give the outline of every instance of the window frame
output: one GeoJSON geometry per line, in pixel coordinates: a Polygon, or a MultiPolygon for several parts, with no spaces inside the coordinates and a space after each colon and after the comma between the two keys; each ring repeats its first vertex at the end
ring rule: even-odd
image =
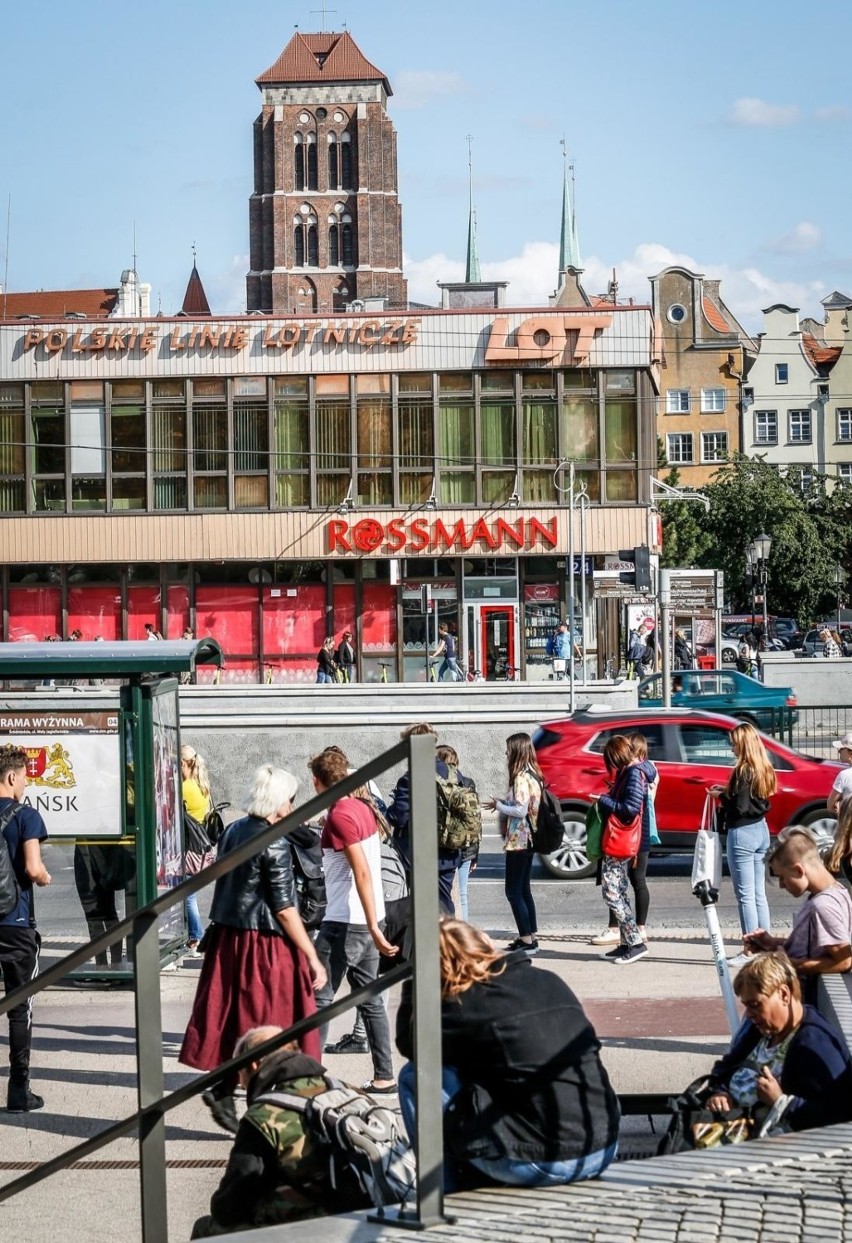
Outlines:
{"type": "Polygon", "coordinates": [[[666,389],[666,414],[687,414],[691,413],[691,390],[688,388],[666,389]],[[674,398],[679,399],[676,404],[674,398]]]}
{"type": "Polygon", "coordinates": [[[694,437],[692,431],[684,432],[666,433],[666,459],[668,464],[673,465],[695,465],[694,446],[694,437]],[[689,443],[689,457],[687,458],[682,456],[672,457],[672,440],[677,440],[683,445],[687,440],[689,443]]]}
{"type": "Polygon", "coordinates": [[[700,407],[702,413],[714,413],[721,414],[725,413],[727,404],[727,393],[724,387],[718,386],[715,387],[701,388],[700,407]],[[720,403],[708,398],[711,393],[720,396],[720,403]]]}
{"type": "Polygon", "coordinates": [[[787,410],[787,424],[788,444],[811,444],[813,440],[813,411],[809,408],[797,408],[787,410]],[[794,435],[794,417],[798,420],[800,425],[799,430],[803,430],[806,426],[807,434],[794,435]]]}
{"type": "Polygon", "coordinates": [[[754,420],[753,427],[754,433],[753,440],[756,445],[778,445],[778,409],[763,409],[754,411],[754,420]],[[771,415],[774,425],[774,435],[761,436],[760,433],[759,421],[763,415],[768,420],[771,415]]]}
{"type": "Polygon", "coordinates": [[[836,410],[836,443],[852,443],[852,407],[843,407],[836,410]],[[847,431],[844,435],[842,425],[844,421],[847,423],[847,431]]]}
{"type": "Polygon", "coordinates": [[[702,431],[700,432],[701,439],[700,458],[701,464],[710,464],[725,461],[728,455],[728,442],[729,434],[727,430],[702,431]],[[724,437],[724,448],[721,456],[709,456],[707,452],[705,442],[707,437],[724,437]]]}
{"type": "Polygon", "coordinates": [[[775,383],[779,385],[783,384],[785,385],[789,383],[789,363],[775,363],[775,383]]]}

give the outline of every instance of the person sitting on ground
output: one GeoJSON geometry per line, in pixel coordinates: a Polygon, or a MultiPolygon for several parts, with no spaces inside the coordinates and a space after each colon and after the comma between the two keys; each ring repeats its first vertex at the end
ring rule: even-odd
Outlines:
{"type": "MultiPolygon", "coordinates": [[[[446,1147],[444,1191],[492,1182],[516,1186],[550,1186],[598,1176],[616,1156],[619,1121],[619,1105],[600,1057],[600,1043],[575,994],[555,973],[534,967],[525,952],[500,953],[485,933],[460,920],[445,919],[439,929],[443,1073],[441,1086],[446,1147]]],[[[408,1060],[399,1077],[400,1105],[411,1142],[415,1135],[412,989],[406,981],[397,1018],[397,1048],[408,1060]]]]}
{"type": "MultiPolygon", "coordinates": [[[[296,1042],[291,1042],[255,1061],[239,1072],[241,1086],[246,1090],[248,1107],[239,1124],[224,1175],[210,1202],[211,1215],[197,1219],[190,1238],[206,1238],[235,1231],[323,1216],[338,1208],[329,1182],[327,1157],[317,1150],[306,1131],[304,1115],[260,1098],[266,1094],[282,1092],[299,1097],[311,1097],[327,1090],[322,1064],[301,1052],[296,1042]]],[[[267,1025],[246,1031],[233,1050],[236,1058],[280,1035],[283,1028],[267,1025]]]]}
{"type": "Polygon", "coordinates": [[[739,970],[733,986],[744,1007],[747,1019],[734,1037],[729,1051],[714,1066],[710,1074],[711,1091],[706,1106],[713,1111],[724,1111],[737,1106],[761,1105],[770,1109],[783,1095],[789,1098],[778,1129],[797,1131],[852,1120],[852,1060],[842,1035],[814,1008],[802,1003],[800,983],[794,965],[782,950],[757,954],[739,970]]]}
{"type": "Polygon", "coordinates": [[[790,934],[785,938],[774,937],[761,928],[743,936],[745,954],[784,949],[802,980],[826,973],[848,972],[852,966],[852,900],[847,890],[828,869],[821,859],[816,841],[807,827],[792,825],[781,831],[769,852],[770,873],[778,879],[780,887],[796,897],[808,895],[796,914],[790,934]]]}

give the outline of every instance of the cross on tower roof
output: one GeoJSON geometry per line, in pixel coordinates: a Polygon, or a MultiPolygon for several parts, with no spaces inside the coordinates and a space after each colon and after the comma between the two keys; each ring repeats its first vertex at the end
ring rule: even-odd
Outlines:
{"type": "Polygon", "coordinates": [[[326,21],[328,13],[336,13],[338,10],[328,9],[327,7],[326,0],[321,0],[321,8],[316,10],[311,10],[312,13],[320,14],[322,18],[322,32],[326,32],[326,21]]]}

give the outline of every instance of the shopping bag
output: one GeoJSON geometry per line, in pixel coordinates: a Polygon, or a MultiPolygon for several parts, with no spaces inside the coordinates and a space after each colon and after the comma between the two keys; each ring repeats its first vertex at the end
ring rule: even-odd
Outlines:
{"type": "Polygon", "coordinates": [[[700,827],[696,836],[692,873],[692,889],[706,882],[710,889],[718,891],[721,884],[722,872],[722,841],[715,825],[715,798],[708,793],[705,800],[700,827]]]}
{"type": "Polygon", "coordinates": [[[596,800],[588,809],[585,822],[586,832],[586,855],[589,862],[594,862],[602,857],[602,839],[603,825],[598,802],[596,800]]]}
{"type": "Polygon", "coordinates": [[[648,817],[649,829],[649,838],[651,846],[657,846],[661,845],[661,840],[658,833],[654,800],[650,788],[646,793],[646,805],[648,817]]]}

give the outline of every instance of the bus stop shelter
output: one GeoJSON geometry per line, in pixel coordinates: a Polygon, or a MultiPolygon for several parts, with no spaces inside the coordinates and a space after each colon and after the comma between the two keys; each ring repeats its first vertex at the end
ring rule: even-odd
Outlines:
{"type": "MultiPolygon", "coordinates": [[[[26,751],[28,783],[23,800],[42,814],[51,840],[74,843],[74,882],[91,938],[115,919],[115,894],[123,889],[127,914],[184,879],[183,803],[181,795],[179,682],[200,664],[222,665],[222,651],[215,639],[199,640],[122,642],[0,643],[0,684],[5,692],[0,708],[0,745],[12,744],[26,751]]],[[[178,956],[185,942],[185,914],[179,905],[162,918],[159,937],[161,965],[178,956]]],[[[132,945],[124,958],[120,944],[109,959],[76,970],[76,977],[131,978],[132,945]]]]}

